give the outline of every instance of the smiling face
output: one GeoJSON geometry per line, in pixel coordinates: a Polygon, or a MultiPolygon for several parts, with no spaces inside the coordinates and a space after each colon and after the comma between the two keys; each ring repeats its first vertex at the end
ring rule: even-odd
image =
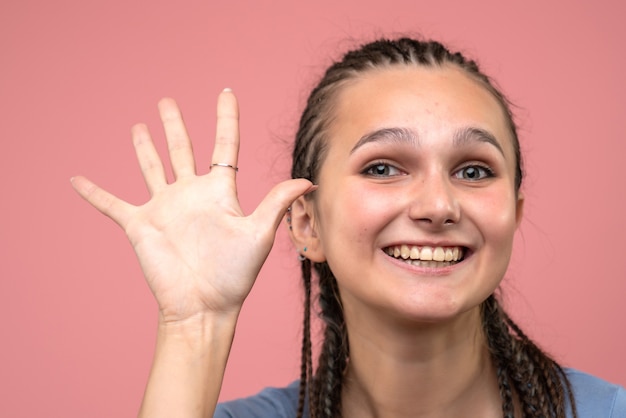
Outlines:
{"type": "Polygon", "coordinates": [[[491,93],[456,67],[427,68],[398,66],[366,72],[341,88],[327,136],[327,151],[319,173],[319,187],[310,203],[312,242],[308,256],[315,261],[326,260],[335,275],[346,312],[367,308],[412,320],[429,322],[448,319],[476,307],[493,292],[502,279],[510,258],[514,233],[520,219],[522,202],[515,189],[515,155],[503,110],[491,93]]]}

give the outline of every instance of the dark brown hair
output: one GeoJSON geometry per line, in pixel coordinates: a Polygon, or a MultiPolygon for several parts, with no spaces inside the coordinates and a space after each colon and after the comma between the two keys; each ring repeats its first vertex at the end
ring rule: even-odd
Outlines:
{"type": "MultiPolygon", "coordinates": [[[[509,102],[489,77],[482,73],[475,62],[467,59],[459,52],[451,52],[439,42],[402,38],[392,40],[382,39],[369,43],[345,54],[342,59],[329,67],[317,86],[312,90],[301,118],[293,152],[292,178],[308,178],[315,183],[324,158],[327,141],[326,136],[337,95],[343,86],[368,71],[400,66],[442,67],[455,65],[490,92],[501,105],[508,123],[516,156],[515,189],[519,192],[523,177],[522,160],[517,132],[509,102]]],[[[305,404],[309,404],[310,418],[341,418],[341,398],[342,380],[349,354],[348,338],[336,279],[327,263],[312,263],[306,258],[301,264],[305,295],[300,392],[297,418],[303,418],[305,404]],[[312,270],[316,273],[318,285],[318,303],[324,327],[323,343],[314,374],[313,369],[311,341],[311,314],[312,270]]],[[[502,400],[503,418],[514,418],[514,399],[518,398],[524,417],[544,417],[565,418],[567,405],[577,417],[570,384],[561,367],[533,343],[503,310],[494,294],[481,304],[482,325],[496,370],[502,400]]]]}

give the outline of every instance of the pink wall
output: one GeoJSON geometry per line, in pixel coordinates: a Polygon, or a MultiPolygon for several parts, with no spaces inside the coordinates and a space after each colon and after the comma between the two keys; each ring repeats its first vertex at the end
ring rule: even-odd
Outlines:
{"type": "MultiPolygon", "coordinates": [[[[613,0],[553,2],[533,0],[521,2],[484,1],[319,0],[300,7],[294,1],[138,1],[20,0],[0,5],[0,133],[1,137],[0,298],[0,416],[102,417],[135,415],[153,354],[156,309],[124,234],[75,195],[68,182],[71,175],[84,174],[119,195],[139,204],[147,197],[130,145],[129,127],[138,120],[149,123],[160,140],[155,101],[169,94],[181,103],[203,167],[207,165],[213,128],[215,95],[226,85],[235,89],[241,100],[244,139],[239,176],[243,205],[250,210],[274,182],[287,176],[288,144],[305,93],[327,62],[354,39],[390,32],[417,32],[442,39],[478,58],[517,105],[527,169],[527,211],[508,278],[507,298],[514,314],[545,347],[564,363],[626,386],[626,302],[626,225],[624,187],[626,75],[624,6],[613,0]]],[[[250,394],[264,386],[288,383],[298,375],[300,296],[294,252],[282,235],[242,314],[222,398],[250,394]]]]}

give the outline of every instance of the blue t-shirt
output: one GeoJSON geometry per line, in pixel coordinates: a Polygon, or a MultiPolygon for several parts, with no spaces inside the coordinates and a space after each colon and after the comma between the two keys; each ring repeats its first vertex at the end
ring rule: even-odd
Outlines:
{"type": "MultiPolygon", "coordinates": [[[[626,418],[626,391],[623,387],[609,383],[588,374],[571,369],[565,369],[566,374],[570,381],[573,389],[579,418],[626,418]]],[[[297,381],[284,388],[267,388],[254,396],[218,404],[214,418],[295,418],[297,409],[299,386],[297,381]]],[[[305,417],[309,415],[305,408],[305,417]]]]}

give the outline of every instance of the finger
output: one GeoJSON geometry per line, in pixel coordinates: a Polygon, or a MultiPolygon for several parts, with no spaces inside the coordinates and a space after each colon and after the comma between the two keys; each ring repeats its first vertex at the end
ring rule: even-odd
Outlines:
{"type": "Polygon", "coordinates": [[[230,89],[226,89],[218,95],[217,112],[216,137],[211,163],[218,164],[211,167],[211,172],[218,172],[224,175],[227,175],[234,179],[236,170],[232,167],[237,167],[239,147],[239,116],[238,105],[236,97],[230,89]]]}
{"type": "Polygon", "coordinates": [[[79,194],[83,198],[102,213],[110,218],[124,229],[131,215],[135,211],[135,206],[131,205],[102,189],[87,179],[81,176],[78,176],[71,179],[71,182],[74,188],[79,194]]]}
{"type": "Polygon", "coordinates": [[[132,129],[132,137],[138,161],[146,184],[151,195],[159,189],[167,185],[167,181],[166,176],[162,162],[157,152],[148,130],[146,126],[142,124],[137,124],[132,129]]]}
{"type": "Polygon", "coordinates": [[[300,196],[317,188],[317,186],[313,186],[311,182],[305,179],[293,179],[280,183],[273,188],[258,206],[251,216],[256,218],[257,222],[261,224],[267,224],[269,221],[268,227],[272,227],[274,232],[278,228],[283,217],[288,207],[300,196]]]}
{"type": "Polygon", "coordinates": [[[170,159],[175,177],[180,178],[193,175],[195,174],[195,165],[192,146],[183,121],[181,113],[175,101],[169,98],[165,98],[160,101],[158,105],[162,122],[164,127],[170,159]]]}

